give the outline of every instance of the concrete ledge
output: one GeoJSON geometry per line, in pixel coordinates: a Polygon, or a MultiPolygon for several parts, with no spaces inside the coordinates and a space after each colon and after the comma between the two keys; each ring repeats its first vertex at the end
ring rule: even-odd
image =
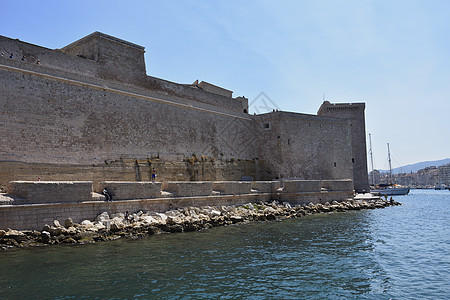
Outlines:
{"type": "Polygon", "coordinates": [[[338,201],[338,202],[345,201],[349,199],[353,199],[354,194],[353,191],[334,191],[330,192],[313,192],[291,193],[281,193],[278,198],[283,202],[288,202],[292,204],[306,205],[311,202],[315,204],[319,203],[324,204],[327,202],[338,201]]]}
{"type": "Polygon", "coordinates": [[[22,198],[21,203],[25,204],[42,203],[53,203],[76,202],[88,201],[91,200],[92,185],[92,181],[14,181],[10,181],[7,190],[9,194],[22,198]]]}
{"type": "Polygon", "coordinates": [[[353,185],[353,181],[349,179],[346,179],[342,180],[322,180],[322,188],[324,188],[330,191],[353,191],[354,187],[353,185]]]}
{"type": "Polygon", "coordinates": [[[235,195],[250,194],[251,192],[251,182],[239,181],[216,181],[212,183],[212,189],[219,192],[224,195],[235,195]]]}
{"type": "Polygon", "coordinates": [[[277,191],[280,187],[280,182],[278,181],[252,181],[251,184],[251,188],[256,190],[261,193],[276,193],[277,191]]]}
{"type": "Polygon", "coordinates": [[[114,200],[142,199],[161,198],[161,190],[162,184],[159,182],[137,182],[115,181],[105,181],[99,183],[99,188],[102,189],[106,187],[111,194],[114,200]]]}
{"type": "Polygon", "coordinates": [[[211,196],[213,188],[212,187],[212,182],[201,181],[191,182],[193,181],[184,182],[178,181],[180,182],[163,182],[162,187],[163,191],[169,192],[173,194],[177,197],[184,197],[205,196],[211,196]]]}
{"type": "Polygon", "coordinates": [[[284,192],[289,193],[310,192],[321,192],[322,182],[321,180],[285,180],[284,183],[284,192]]]}

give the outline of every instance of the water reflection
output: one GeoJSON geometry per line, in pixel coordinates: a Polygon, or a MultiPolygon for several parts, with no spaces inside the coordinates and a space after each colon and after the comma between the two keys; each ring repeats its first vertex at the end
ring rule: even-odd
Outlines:
{"type": "MultiPolygon", "coordinates": [[[[429,252],[429,241],[440,255],[449,253],[448,238],[443,238],[430,231],[433,226],[417,220],[412,224],[426,230],[413,232],[401,223],[410,218],[418,218],[417,211],[408,204],[400,207],[377,210],[318,215],[278,222],[250,223],[190,233],[158,235],[139,240],[121,240],[93,245],[70,247],[54,247],[2,253],[0,263],[7,271],[0,275],[0,295],[7,295],[6,299],[20,299],[41,297],[58,299],[71,298],[107,298],[124,299],[167,298],[171,299],[184,298],[202,299],[219,298],[229,299],[244,298],[365,298],[402,298],[405,286],[420,293],[410,275],[431,278],[448,278],[448,258],[443,266],[434,268],[434,273],[428,268],[423,268],[423,263],[433,264],[436,257],[418,257],[422,260],[419,265],[414,261],[417,257],[416,251],[429,252]]],[[[437,280],[430,288],[440,288],[437,280]]]]}

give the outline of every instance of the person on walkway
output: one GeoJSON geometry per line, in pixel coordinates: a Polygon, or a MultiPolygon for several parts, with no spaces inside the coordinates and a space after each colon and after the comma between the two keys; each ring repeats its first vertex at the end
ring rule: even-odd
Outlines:
{"type": "Polygon", "coordinates": [[[102,194],[105,196],[105,200],[108,201],[112,201],[112,197],[110,193],[109,192],[106,187],[105,187],[102,192],[102,194]]]}
{"type": "Polygon", "coordinates": [[[152,168],[152,176],[151,174],[152,178],[152,182],[155,182],[156,181],[156,177],[157,173],[155,169],[156,168],[152,168]]]}

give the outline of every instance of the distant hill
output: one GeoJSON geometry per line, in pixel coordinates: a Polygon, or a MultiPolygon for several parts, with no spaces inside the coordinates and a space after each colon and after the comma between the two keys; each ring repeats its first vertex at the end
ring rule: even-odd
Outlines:
{"type": "MultiPolygon", "coordinates": [[[[393,169],[393,174],[401,173],[405,173],[416,172],[421,169],[432,166],[436,166],[437,167],[448,164],[450,163],[450,157],[445,159],[433,161],[426,161],[413,164],[411,164],[399,167],[393,169]]],[[[390,170],[378,170],[381,172],[387,172],[390,170]]]]}

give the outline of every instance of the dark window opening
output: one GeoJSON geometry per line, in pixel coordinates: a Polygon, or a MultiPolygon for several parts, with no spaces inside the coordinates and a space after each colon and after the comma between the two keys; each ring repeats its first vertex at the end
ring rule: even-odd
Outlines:
{"type": "Polygon", "coordinates": [[[355,161],[354,157],[353,159],[352,157],[352,163],[356,162],[355,161]]]}
{"type": "Polygon", "coordinates": [[[337,167],[337,165],[335,161],[334,163],[334,167],[337,167]]]}

